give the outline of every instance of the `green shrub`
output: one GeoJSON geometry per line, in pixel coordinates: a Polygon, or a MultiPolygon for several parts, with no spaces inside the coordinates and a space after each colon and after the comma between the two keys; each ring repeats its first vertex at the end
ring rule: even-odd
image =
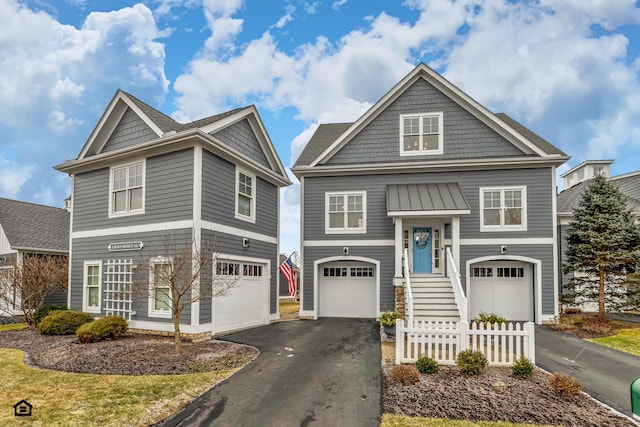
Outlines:
{"type": "Polygon", "coordinates": [[[516,361],[512,367],[512,372],[514,376],[522,378],[529,378],[533,373],[535,369],[535,365],[531,361],[531,360],[527,358],[522,354],[516,361]]]}
{"type": "Polygon", "coordinates": [[[48,335],[59,335],[74,334],[79,327],[94,320],[93,316],[87,313],[84,313],[71,310],[58,310],[60,311],[55,311],[44,317],[38,325],[38,330],[41,334],[48,335]]]}
{"type": "Polygon", "coordinates": [[[485,328],[489,325],[493,325],[496,324],[500,325],[507,322],[505,318],[494,313],[490,313],[480,312],[477,318],[474,318],[473,321],[484,324],[485,328]]]}
{"type": "Polygon", "coordinates": [[[420,380],[420,374],[416,367],[412,365],[395,365],[391,370],[391,377],[393,381],[399,382],[405,385],[412,385],[418,383],[420,380]]]}
{"type": "Polygon", "coordinates": [[[427,356],[422,356],[416,361],[415,365],[419,372],[424,373],[437,373],[439,370],[439,366],[437,362],[433,359],[427,356]]]}
{"type": "Polygon", "coordinates": [[[479,375],[484,369],[488,364],[488,360],[482,352],[470,350],[466,350],[459,353],[455,362],[464,374],[475,375],[479,375]]]}
{"type": "Polygon", "coordinates": [[[579,381],[572,377],[568,375],[563,373],[555,372],[548,378],[547,383],[550,389],[555,393],[567,396],[575,396],[581,393],[582,389],[582,385],[579,381]]]}
{"type": "Polygon", "coordinates": [[[33,312],[32,317],[33,321],[36,326],[49,314],[54,311],[67,310],[67,306],[63,304],[62,305],[48,304],[44,304],[38,308],[33,312]]]}
{"type": "Polygon", "coordinates": [[[120,338],[128,329],[127,321],[123,317],[111,315],[110,316],[106,316],[88,323],[84,324],[77,329],[76,336],[81,343],[95,342],[113,338],[120,338]]]}

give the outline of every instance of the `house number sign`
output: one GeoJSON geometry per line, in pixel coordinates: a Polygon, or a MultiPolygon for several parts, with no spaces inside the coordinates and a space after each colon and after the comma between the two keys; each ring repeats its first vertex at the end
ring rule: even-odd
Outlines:
{"type": "Polygon", "coordinates": [[[119,251],[140,250],[144,247],[143,242],[139,241],[135,242],[129,242],[111,243],[108,245],[108,249],[110,252],[119,251]]]}

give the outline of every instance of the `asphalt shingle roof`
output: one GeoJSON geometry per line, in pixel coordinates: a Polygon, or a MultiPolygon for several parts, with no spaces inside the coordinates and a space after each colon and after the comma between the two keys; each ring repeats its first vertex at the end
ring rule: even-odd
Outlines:
{"type": "Polygon", "coordinates": [[[547,141],[509,116],[504,113],[498,113],[494,115],[499,118],[542,150],[549,155],[554,155],[569,156],[560,150],[552,144],[547,141]]]}
{"type": "Polygon", "coordinates": [[[64,209],[7,199],[0,197],[0,224],[12,248],[26,248],[47,251],[61,251],[68,252],[69,246],[69,237],[70,215],[68,211],[64,209]]]}
{"type": "Polygon", "coordinates": [[[294,166],[307,166],[323,153],[332,143],[350,127],[354,123],[331,123],[329,124],[320,124],[297,160],[294,166]]]}
{"type": "MultiPolygon", "coordinates": [[[[635,211],[640,212],[640,172],[629,174],[610,178],[611,182],[618,187],[621,192],[627,197],[629,207],[635,211]]],[[[573,186],[560,192],[557,197],[557,212],[564,213],[572,212],[577,207],[583,193],[591,181],[587,180],[573,186]]]]}

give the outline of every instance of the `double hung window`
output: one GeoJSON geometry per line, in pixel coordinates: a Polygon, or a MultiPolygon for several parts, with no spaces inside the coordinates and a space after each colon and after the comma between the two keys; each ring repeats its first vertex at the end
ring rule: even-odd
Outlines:
{"type": "Polygon", "coordinates": [[[101,277],[102,265],[101,261],[86,261],[84,264],[84,286],[83,307],[83,311],[94,313],[100,313],[101,291],[101,277]]]}
{"type": "Polygon", "coordinates": [[[111,214],[117,215],[122,214],[143,212],[144,208],[144,162],[138,162],[132,164],[111,168],[111,214]]]}
{"type": "Polygon", "coordinates": [[[442,125],[443,115],[440,111],[439,113],[434,113],[403,115],[400,116],[400,140],[401,148],[400,153],[403,155],[418,155],[443,154],[443,132],[442,125]]]}
{"type": "Polygon", "coordinates": [[[485,231],[498,230],[526,230],[527,225],[526,218],[526,187],[512,187],[508,188],[480,188],[481,218],[481,230],[485,231]]]}
{"type": "Polygon", "coordinates": [[[242,219],[253,222],[255,222],[255,208],[256,182],[255,175],[251,175],[244,171],[237,170],[236,177],[236,217],[242,219]]]}
{"type": "Polygon", "coordinates": [[[366,192],[352,192],[348,193],[326,193],[326,225],[325,229],[327,233],[338,232],[366,232],[366,192]]]}

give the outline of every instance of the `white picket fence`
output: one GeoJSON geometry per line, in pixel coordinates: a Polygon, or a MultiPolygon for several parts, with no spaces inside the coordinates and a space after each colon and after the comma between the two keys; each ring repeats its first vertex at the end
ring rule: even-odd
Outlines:
{"type": "Polygon", "coordinates": [[[483,323],[442,321],[406,321],[398,319],[396,325],[396,364],[407,363],[413,363],[420,357],[425,355],[444,365],[454,365],[459,352],[469,349],[483,352],[492,366],[511,366],[522,354],[535,364],[535,331],[533,322],[496,324],[485,327],[483,323]]]}

